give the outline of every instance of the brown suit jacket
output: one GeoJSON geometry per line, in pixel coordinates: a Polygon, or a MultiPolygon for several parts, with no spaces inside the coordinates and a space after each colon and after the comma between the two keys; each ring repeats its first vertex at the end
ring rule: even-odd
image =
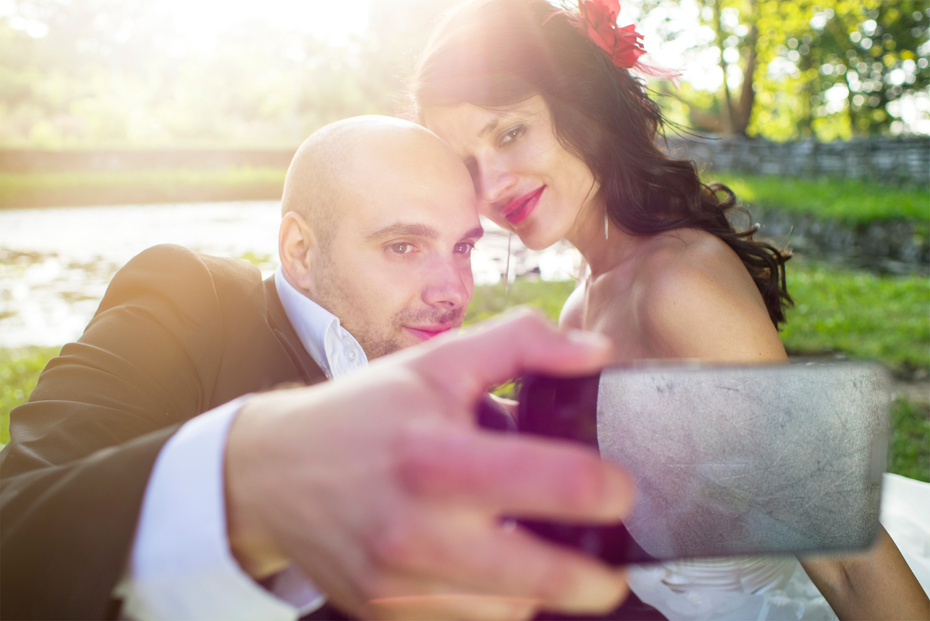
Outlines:
{"type": "Polygon", "coordinates": [[[283,383],[313,384],[326,377],[301,344],[281,305],[272,279],[263,281],[258,269],[242,261],[204,256],[176,246],[160,246],[141,253],[117,273],[92,321],[77,342],[68,344],[46,367],[28,403],[12,410],[10,443],[0,454],[0,612],[3,618],[102,618],[115,614],[110,594],[125,568],[143,495],[153,463],[163,444],[187,420],[246,393],[267,390],[283,383]]]}

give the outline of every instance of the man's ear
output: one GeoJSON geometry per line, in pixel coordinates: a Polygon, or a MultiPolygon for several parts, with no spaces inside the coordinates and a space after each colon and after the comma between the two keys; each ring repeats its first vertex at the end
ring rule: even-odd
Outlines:
{"type": "Polygon", "coordinates": [[[301,215],[292,211],[283,216],[279,231],[279,255],[284,272],[289,282],[297,288],[304,291],[310,291],[313,283],[312,270],[318,244],[313,231],[301,215]]]}

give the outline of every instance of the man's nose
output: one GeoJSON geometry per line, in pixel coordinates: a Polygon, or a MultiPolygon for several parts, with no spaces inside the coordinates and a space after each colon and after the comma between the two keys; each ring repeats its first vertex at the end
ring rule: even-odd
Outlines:
{"type": "Polygon", "coordinates": [[[473,278],[470,265],[463,265],[463,257],[456,256],[447,260],[437,260],[433,268],[429,284],[424,290],[423,297],[425,302],[430,305],[449,309],[467,306],[470,301],[473,290],[473,278]]]}

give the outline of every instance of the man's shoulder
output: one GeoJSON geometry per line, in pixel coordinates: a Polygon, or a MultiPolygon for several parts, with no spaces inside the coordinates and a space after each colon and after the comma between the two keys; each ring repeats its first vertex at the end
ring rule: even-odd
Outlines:
{"type": "Polygon", "coordinates": [[[221,308],[238,306],[245,300],[254,300],[259,307],[264,306],[263,279],[259,269],[243,260],[207,255],[181,246],[166,244],[148,248],[137,255],[118,271],[112,280],[99,310],[128,304],[144,306],[164,312],[174,313],[183,308],[185,314],[216,313],[218,303],[221,308]]]}
{"type": "Polygon", "coordinates": [[[190,280],[197,286],[204,286],[204,281],[217,282],[235,282],[250,286],[260,285],[262,278],[260,270],[253,265],[243,260],[227,257],[219,257],[192,250],[182,246],[170,244],[162,244],[144,250],[134,257],[118,272],[114,282],[126,279],[136,280],[142,278],[152,286],[163,285],[170,289],[174,285],[183,286],[190,280]]]}
{"type": "Polygon", "coordinates": [[[227,272],[256,275],[261,273],[255,266],[243,260],[227,257],[216,256],[192,250],[183,246],[172,244],[160,244],[143,250],[125,265],[129,267],[156,265],[161,269],[205,268],[210,271],[227,272]]]}

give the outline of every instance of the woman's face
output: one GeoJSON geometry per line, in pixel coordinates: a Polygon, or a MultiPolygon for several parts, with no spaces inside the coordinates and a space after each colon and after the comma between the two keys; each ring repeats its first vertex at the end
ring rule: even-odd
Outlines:
{"type": "Polygon", "coordinates": [[[561,145],[556,137],[549,108],[542,96],[536,95],[520,103],[500,108],[488,109],[466,103],[453,106],[440,106],[424,109],[425,125],[445,140],[459,155],[469,168],[480,200],[481,213],[502,227],[517,233],[527,247],[540,250],[562,239],[576,237],[585,221],[595,213],[602,223],[601,210],[592,210],[591,206],[597,198],[599,187],[587,165],[561,145]]]}

